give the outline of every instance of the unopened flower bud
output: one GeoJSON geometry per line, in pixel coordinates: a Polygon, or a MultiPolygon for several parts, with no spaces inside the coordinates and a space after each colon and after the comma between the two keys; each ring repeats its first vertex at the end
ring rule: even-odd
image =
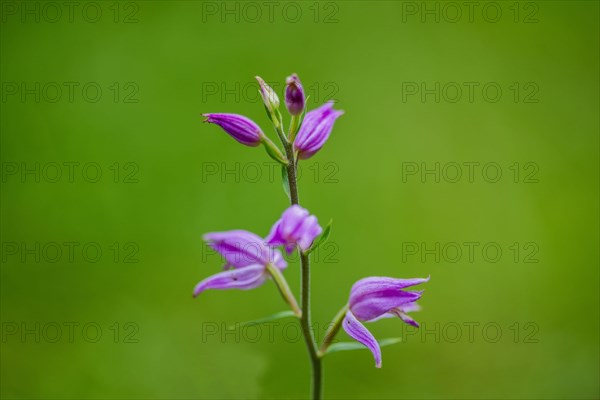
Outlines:
{"type": "Polygon", "coordinates": [[[301,82],[296,74],[292,74],[291,76],[286,79],[285,103],[288,110],[291,115],[298,115],[302,113],[305,107],[305,97],[303,88],[301,82]]]}
{"type": "Polygon", "coordinates": [[[280,102],[278,97],[274,90],[261,78],[261,77],[257,76],[255,77],[258,82],[260,86],[260,90],[259,90],[265,106],[267,110],[271,116],[275,116],[276,111],[279,109],[280,102]]]}
{"type": "Polygon", "coordinates": [[[237,114],[213,113],[215,114],[202,114],[206,118],[205,122],[211,123],[219,125],[222,129],[237,141],[245,145],[254,147],[259,145],[265,136],[258,125],[248,118],[237,114]]]}

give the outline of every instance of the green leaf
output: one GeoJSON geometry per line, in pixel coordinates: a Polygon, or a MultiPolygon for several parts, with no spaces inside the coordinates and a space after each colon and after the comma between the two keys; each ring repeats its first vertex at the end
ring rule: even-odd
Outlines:
{"type": "MultiPolygon", "coordinates": [[[[258,319],[250,321],[239,323],[239,327],[264,323],[283,318],[290,317],[296,317],[294,311],[290,310],[285,310],[287,311],[282,311],[263,318],[258,319]]],[[[229,329],[233,329],[237,326],[230,326],[229,329]]]]}
{"type": "MultiPolygon", "coordinates": [[[[368,348],[359,342],[340,342],[333,344],[327,349],[326,354],[335,352],[353,350],[357,350],[366,349],[368,348]]],[[[401,342],[401,338],[389,338],[383,339],[378,341],[380,347],[392,345],[401,342]]]]}
{"type": "Polygon", "coordinates": [[[330,220],[328,224],[325,228],[323,232],[315,242],[314,241],[311,247],[310,247],[306,253],[307,255],[311,253],[318,248],[318,247],[326,242],[330,234],[333,220],[330,220]]]}
{"type": "Polygon", "coordinates": [[[283,189],[289,199],[291,200],[291,196],[290,192],[289,183],[287,172],[287,168],[286,166],[282,166],[282,175],[283,189]]]}

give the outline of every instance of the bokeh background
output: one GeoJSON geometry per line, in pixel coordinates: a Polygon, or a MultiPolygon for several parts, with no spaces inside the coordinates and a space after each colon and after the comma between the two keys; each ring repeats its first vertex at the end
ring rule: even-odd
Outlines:
{"type": "MultiPolygon", "coordinates": [[[[210,292],[192,300],[191,289],[201,279],[220,270],[221,260],[205,248],[200,238],[204,232],[239,228],[265,235],[287,204],[278,172],[262,149],[244,148],[215,127],[202,123],[202,112],[235,112],[254,118],[275,141],[257,94],[253,76],[261,75],[281,93],[286,75],[298,72],[310,97],[310,108],[334,98],[345,112],[323,150],[301,165],[300,201],[324,222],[335,220],[331,240],[313,259],[313,317],[318,337],[346,299],[353,281],[366,276],[431,277],[416,318],[423,325],[419,333],[392,319],[368,325],[377,338],[402,337],[403,342],[383,349],[383,369],[375,369],[369,351],[339,352],[325,359],[325,396],[332,399],[367,398],[599,398],[599,257],[598,250],[599,140],[599,7],[596,1],[478,2],[471,11],[463,3],[371,1],[305,2],[215,2],[183,1],[83,2],[73,8],[60,3],[2,1],[1,48],[2,265],[1,270],[1,394],[3,398],[306,398],[310,365],[295,322],[283,319],[267,326],[244,329],[234,325],[286,309],[272,284],[253,291],[210,292]]],[[[285,275],[298,294],[300,266],[293,258],[285,275]]]]}

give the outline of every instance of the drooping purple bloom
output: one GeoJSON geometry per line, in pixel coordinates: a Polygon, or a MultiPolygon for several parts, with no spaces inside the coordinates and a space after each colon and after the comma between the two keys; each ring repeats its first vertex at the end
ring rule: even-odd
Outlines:
{"type": "Polygon", "coordinates": [[[299,159],[305,159],[309,158],[322,148],[329,137],[334,125],[335,120],[344,113],[342,111],[333,109],[333,102],[331,101],[318,108],[307,113],[304,119],[294,142],[294,147],[299,153],[299,159]]]}
{"type": "Polygon", "coordinates": [[[277,246],[284,245],[288,253],[291,253],[297,245],[303,251],[308,250],[314,240],[323,231],[317,219],[314,215],[309,215],[309,211],[298,205],[292,205],[283,213],[281,218],[276,222],[265,240],[271,246],[277,246]]]}
{"type": "Polygon", "coordinates": [[[227,260],[223,272],[210,276],[196,285],[194,292],[194,297],[208,289],[239,289],[246,290],[255,288],[263,284],[269,276],[266,265],[270,264],[282,271],[288,266],[280,251],[267,246],[262,238],[250,232],[242,230],[207,233],[204,238],[214,250],[220,253],[227,260]]]}
{"type": "Polygon", "coordinates": [[[370,332],[360,321],[370,322],[381,318],[395,316],[399,317],[408,324],[418,327],[418,323],[406,314],[419,309],[415,302],[421,297],[423,291],[404,291],[405,288],[427,282],[430,278],[399,279],[384,277],[370,277],[357,281],[352,288],[347,311],[343,323],[343,328],[351,337],[365,345],[373,354],[377,368],[381,368],[381,351],[378,343],[370,332]]]}
{"type": "Polygon", "coordinates": [[[222,129],[237,141],[245,145],[253,147],[258,146],[262,141],[265,136],[259,126],[247,117],[237,114],[215,113],[203,114],[206,118],[205,122],[211,123],[219,125],[222,129]]]}
{"type": "Polygon", "coordinates": [[[302,113],[304,109],[305,105],[305,97],[303,88],[301,83],[297,74],[293,74],[286,79],[285,102],[288,110],[291,115],[298,115],[302,113]]]}

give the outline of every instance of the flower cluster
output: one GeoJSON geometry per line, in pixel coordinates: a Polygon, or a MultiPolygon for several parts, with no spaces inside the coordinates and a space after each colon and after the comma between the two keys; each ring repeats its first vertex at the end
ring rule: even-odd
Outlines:
{"type": "MultiPolygon", "coordinates": [[[[298,153],[300,159],[308,159],[321,149],[330,136],[337,118],[342,115],[343,111],[333,110],[333,102],[328,102],[322,106],[307,113],[293,143],[293,147],[298,153]]],[[[244,145],[254,147],[264,144],[271,156],[278,161],[285,161],[273,144],[256,123],[244,116],[236,114],[214,113],[203,114],[206,122],[218,125],[235,140],[244,145]],[[279,153],[275,157],[272,152],[279,153]]],[[[297,118],[305,111],[306,101],[302,85],[297,75],[294,74],[286,79],[285,104],[290,114],[297,118]]],[[[280,103],[277,94],[262,78],[256,77],[260,87],[259,91],[263,100],[267,114],[277,129],[281,127],[282,119],[279,110],[280,103]]]]}
{"type": "Polygon", "coordinates": [[[215,251],[222,255],[225,261],[224,270],[201,281],[194,289],[194,297],[208,289],[252,289],[262,285],[271,278],[275,283],[284,298],[301,321],[310,356],[313,362],[313,398],[320,397],[320,368],[314,367],[327,352],[341,326],[349,336],[366,346],[373,353],[376,367],[381,367],[381,346],[362,322],[372,322],[381,318],[396,317],[416,328],[420,325],[407,314],[420,308],[415,302],[421,298],[422,291],[404,290],[410,287],[427,282],[430,278],[400,279],[385,277],[370,277],[357,281],[351,290],[348,302],[338,313],[326,335],[322,346],[318,350],[310,331],[309,309],[309,263],[307,255],[326,239],[329,233],[329,225],[325,230],[320,226],[316,216],[298,204],[296,172],[298,161],[308,159],[321,150],[329,138],[337,119],[343,115],[343,111],[335,110],[333,102],[328,102],[311,111],[306,111],[307,101],[301,81],[296,73],[286,78],[285,97],[285,106],[290,116],[289,131],[285,132],[278,94],[261,78],[256,77],[266,112],[283,146],[283,151],[275,145],[257,124],[245,116],[234,114],[215,113],[203,114],[206,122],[220,126],[226,133],[241,144],[252,147],[264,145],[269,156],[283,165],[284,185],[292,204],[273,225],[269,233],[264,237],[242,230],[209,233],[203,237],[215,251]],[[282,273],[288,266],[280,247],[289,254],[297,249],[302,255],[302,296],[304,309],[300,308],[282,273]]]}

